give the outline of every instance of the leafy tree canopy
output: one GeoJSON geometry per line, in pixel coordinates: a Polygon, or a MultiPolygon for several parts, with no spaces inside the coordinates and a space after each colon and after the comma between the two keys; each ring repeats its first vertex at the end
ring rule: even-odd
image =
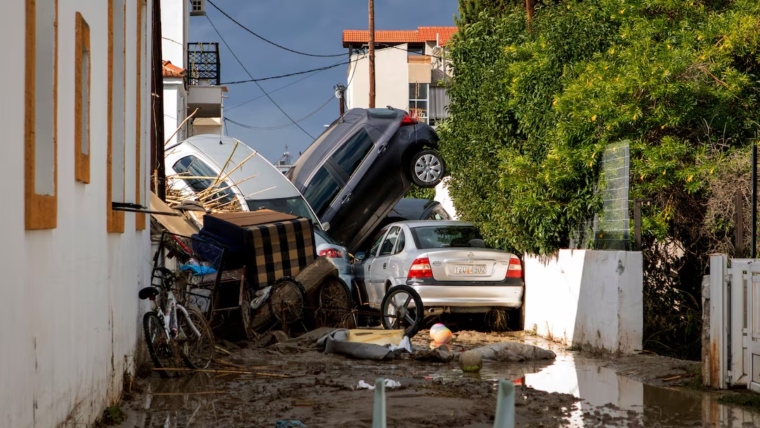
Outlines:
{"type": "Polygon", "coordinates": [[[527,27],[524,2],[461,0],[459,30],[449,49],[455,76],[450,86],[450,119],[439,128],[443,152],[452,175],[450,190],[460,216],[477,223],[493,244],[520,252],[548,254],[568,245],[569,233],[599,210],[599,198],[595,188],[601,178],[600,157],[608,145],[625,139],[631,142],[631,198],[653,198],[654,204],[644,218],[645,230],[657,240],[707,247],[705,236],[723,240],[731,231],[721,213],[706,215],[717,177],[730,180],[717,172],[725,159],[756,141],[759,129],[760,63],[760,2],[753,0],[598,0],[544,2],[537,5],[531,28],[527,27]]]}

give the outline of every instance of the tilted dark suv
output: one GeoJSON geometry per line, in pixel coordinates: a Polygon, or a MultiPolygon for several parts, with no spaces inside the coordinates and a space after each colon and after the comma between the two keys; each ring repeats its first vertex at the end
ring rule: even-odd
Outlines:
{"type": "Polygon", "coordinates": [[[350,110],[326,129],[298,159],[288,173],[288,177],[305,197],[322,222],[330,222],[329,233],[352,251],[374,230],[414,183],[422,187],[434,187],[445,175],[445,164],[437,151],[438,137],[434,129],[426,124],[420,123],[402,110],[390,109],[356,109],[350,110]]]}

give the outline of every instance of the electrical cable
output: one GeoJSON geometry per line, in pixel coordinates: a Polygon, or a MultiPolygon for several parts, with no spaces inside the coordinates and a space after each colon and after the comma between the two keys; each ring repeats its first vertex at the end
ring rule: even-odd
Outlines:
{"type": "MultiPolygon", "coordinates": [[[[297,72],[260,78],[254,78],[243,80],[226,82],[220,83],[223,85],[232,85],[278,79],[316,72],[323,71],[359,61],[366,58],[362,56],[351,60],[345,61],[322,67],[297,72]]],[[[408,52],[416,53],[416,52],[394,46],[388,46],[376,50],[376,52],[386,49],[395,49],[408,52]]],[[[422,54],[419,56],[425,56],[438,59],[442,59],[442,57],[432,55],[422,54]]],[[[353,54],[358,56],[360,54],[353,54]]]]}
{"type": "MultiPolygon", "coordinates": [[[[281,90],[300,82],[319,73],[322,70],[320,70],[292,82],[288,84],[282,86],[269,92],[270,95],[281,90]]],[[[261,98],[265,97],[265,95],[260,95],[241,103],[231,107],[224,109],[227,111],[229,111],[247,104],[257,100],[261,98]]]]}
{"type": "Polygon", "coordinates": [[[230,122],[241,127],[253,130],[277,130],[284,129],[290,127],[307,119],[311,117],[326,107],[331,102],[336,98],[332,94],[329,99],[323,104],[313,111],[306,115],[296,120],[292,123],[274,126],[270,126],[266,127],[249,125],[241,123],[226,117],[225,120],[230,122]]]}
{"type": "Polygon", "coordinates": [[[344,56],[344,53],[338,54],[323,55],[319,54],[313,54],[299,51],[292,49],[286,47],[276,43],[258,34],[236,20],[231,16],[218,7],[215,3],[210,0],[206,1],[219,12],[240,27],[249,33],[263,41],[267,43],[289,52],[301,55],[312,57],[327,58],[344,56]]]}
{"type": "MultiPolygon", "coordinates": [[[[296,122],[293,119],[283,108],[279,106],[269,94],[264,89],[256,80],[254,82],[264,94],[281,113],[282,113],[292,122],[303,132],[312,139],[316,138],[312,135],[296,122]]],[[[234,52],[213,23],[207,13],[206,18],[220,39],[227,48],[249,77],[253,80],[254,78],[234,52]]]]}
{"type": "Polygon", "coordinates": [[[250,79],[244,80],[225,82],[221,83],[221,85],[231,85],[254,82],[258,82],[262,81],[271,80],[289,77],[316,72],[322,71],[334,68],[339,66],[348,64],[357,60],[352,60],[350,61],[345,61],[331,65],[303,71],[296,72],[280,75],[272,76],[261,78],[253,78],[249,73],[250,79]]]}

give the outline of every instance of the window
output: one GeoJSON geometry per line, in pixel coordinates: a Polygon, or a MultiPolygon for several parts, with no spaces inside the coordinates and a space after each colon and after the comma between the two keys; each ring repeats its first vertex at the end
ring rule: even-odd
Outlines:
{"type": "Polygon", "coordinates": [[[107,126],[108,130],[107,141],[107,175],[106,180],[107,192],[107,230],[111,233],[124,233],[124,211],[113,211],[111,204],[115,200],[120,202],[124,200],[125,176],[125,71],[125,37],[126,17],[124,0],[109,0],[108,7],[108,73],[110,77],[108,83],[107,126]]]}
{"type": "Polygon", "coordinates": [[[387,236],[382,245],[380,251],[380,256],[392,254],[395,245],[400,231],[400,229],[398,226],[394,226],[390,231],[387,236]]]}
{"type": "Polygon", "coordinates": [[[428,119],[428,97],[429,83],[409,83],[409,112],[411,116],[416,118],[421,121],[427,123],[428,119]]]}
{"type": "Polygon", "coordinates": [[[219,174],[204,162],[194,156],[190,155],[180,159],[173,166],[174,171],[181,177],[189,177],[182,179],[197,193],[205,192],[202,199],[206,200],[213,201],[218,205],[230,205],[237,201],[237,199],[234,193],[226,182],[217,182],[216,178],[219,174]],[[218,188],[219,190],[210,194],[206,190],[212,188],[218,188]]]}
{"type": "Polygon", "coordinates": [[[366,130],[362,129],[354,135],[341,147],[331,157],[349,177],[354,173],[368,153],[370,152],[373,146],[372,140],[366,130]]]}
{"type": "Polygon", "coordinates": [[[90,69],[90,28],[81,13],[77,12],[75,26],[75,108],[75,179],[83,183],[90,183],[90,178],[90,69]]]}
{"type": "Polygon", "coordinates": [[[452,247],[483,247],[485,246],[478,230],[472,226],[424,226],[411,229],[418,249],[426,249],[452,247]]]}
{"type": "Polygon", "coordinates": [[[378,233],[371,248],[368,253],[367,257],[376,255],[384,236],[388,229],[388,226],[386,226],[378,233]]]}
{"type": "Polygon", "coordinates": [[[405,246],[405,233],[402,229],[399,234],[399,236],[397,240],[397,244],[395,250],[392,254],[397,254],[403,251],[405,246]]]}
{"type": "Polygon", "coordinates": [[[326,168],[322,167],[314,176],[304,194],[304,196],[309,204],[315,211],[320,218],[327,210],[330,203],[340,191],[340,185],[333,177],[326,168]]]}
{"type": "Polygon", "coordinates": [[[26,93],[25,112],[25,225],[26,230],[51,229],[57,226],[57,48],[57,14],[58,2],[27,0],[26,9],[27,44],[25,63],[25,89],[26,93]]]}
{"type": "MultiPolygon", "coordinates": [[[[145,84],[142,78],[143,68],[143,64],[142,59],[144,52],[147,52],[147,37],[143,36],[147,33],[147,28],[143,28],[147,25],[147,13],[146,0],[137,0],[137,24],[136,71],[135,77],[136,83],[136,96],[135,100],[136,122],[136,135],[135,139],[136,151],[136,203],[143,205],[143,197],[142,193],[144,184],[144,177],[142,171],[142,164],[143,130],[142,123],[143,119],[142,108],[142,104],[145,84]]],[[[136,230],[145,230],[146,226],[146,215],[143,213],[135,213],[135,226],[136,230]]]]}
{"type": "Polygon", "coordinates": [[[246,201],[250,211],[255,211],[261,209],[267,209],[310,219],[315,224],[319,223],[318,219],[314,217],[305,200],[300,196],[296,196],[292,197],[286,198],[262,199],[249,199],[246,201]]]}

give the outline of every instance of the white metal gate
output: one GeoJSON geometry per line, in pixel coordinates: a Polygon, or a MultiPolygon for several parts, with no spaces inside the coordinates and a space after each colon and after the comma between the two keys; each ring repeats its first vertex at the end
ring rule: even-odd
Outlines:
{"type": "Polygon", "coordinates": [[[709,312],[709,340],[703,362],[703,376],[707,385],[721,389],[740,386],[744,386],[755,392],[760,392],[760,259],[729,259],[724,255],[713,255],[710,261],[710,276],[709,305],[704,311],[709,312]]]}
{"type": "Polygon", "coordinates": [[[745,294],[746,304],[746,308],[744,320],[743,331],[747,333],[747,327],[749,327],[748,334],[743,335],[744,341],[744,348],[748,350],[748,359],[749,367],[746,373],[750,374],[748,381],[749,389],[755,392],[760,392],[760,262],[757,261],[750,264],[748,269],[751,280],[745,294]]]}

